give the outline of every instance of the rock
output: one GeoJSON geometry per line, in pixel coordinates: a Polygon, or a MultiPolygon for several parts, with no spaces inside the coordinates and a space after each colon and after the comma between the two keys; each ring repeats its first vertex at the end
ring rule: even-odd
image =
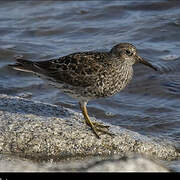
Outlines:
{"type": "Polygon", "coordinates": [[[106,157],[114,155],[120,155],[120,157],[134,153],[141,154],[158,159],[170,160],[177,159],[180,155],[174,146],[167,142],[158,139],[154,140],[150,138],[114,125],[110,125],[110,129],[115,135],[114,137],[107,135],[101,135],[101,139],[97,139],[90,129],[85,125],[83,117],[81,114],[65,108],[58,106],[29,100],[17,97],[14,97],[1,94],[0,97],[0,150],[1,154],[6,154],[33,160],[40,161],[48,160],[59,161],[73,159],[81,159],[89,157],[106,157]]]}
{"type": "Polygon", "coordinates": [[[0,171],[7,172],[52,172],[50,171],[57,172],[170,172],[170,170],[158,164],[158,163],[140,156],[124,157],[122,158],[118,156],[114,156],[108,159],[104,160],[100,158],[95,157],[90,159],[86,159],[77,161],[63,162],[45,162],[41,163],[33,162],[29,160],[22,159],[18,159],[11,157],[1,156],[0,159],[0,171]]]}

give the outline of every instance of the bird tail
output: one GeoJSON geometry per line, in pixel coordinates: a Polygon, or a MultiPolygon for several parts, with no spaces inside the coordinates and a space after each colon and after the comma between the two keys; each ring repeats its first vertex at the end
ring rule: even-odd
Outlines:
{"type": "Polygon", "coordinates": [[[36,72],[36,68],[37,69],[35,65],[34,67],[34,62],[27,60],[26,60],[21,57],[16,57],[16,62],[15,64],[11,64],[7,66],[13,67],[12,68],[20,71],[29,72],[36,72]]]}

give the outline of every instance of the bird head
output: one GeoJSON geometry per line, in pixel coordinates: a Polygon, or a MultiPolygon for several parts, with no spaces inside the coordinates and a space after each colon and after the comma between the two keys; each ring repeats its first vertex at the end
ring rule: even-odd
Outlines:
{"type": "Polygon", "coordinates": [[[114,56],[115,58],[125,62],[125,63],[129,63],[127,64],[132,65],[136,63],[141,63],[152,68],[157,71],[157,68],[152,65],[152,64],[148,62],[138,55],[136,48],[134,45],[127,43],[122,43],[115,45],[111,50],[110,52],[113,58],[114,56]]]}

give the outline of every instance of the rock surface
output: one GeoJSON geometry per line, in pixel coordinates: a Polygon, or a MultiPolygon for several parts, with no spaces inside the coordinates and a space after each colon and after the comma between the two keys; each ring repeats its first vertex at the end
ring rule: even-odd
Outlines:
{"type": "Polygon", "coordinates": [[[89,128],[85,125],[83,117],[81,114],[62,107],[45,103],[37,102],[17,97],[14,97],[1,94],[0,97],[0,151],[2,155],[14,156],[29,159],[40,162],[48,160],[59,161],[74,159],[81,159],[89,157],[108,157],[114,155],[118,155],[121,157],[129,155],[133,153],[142,154],[148,157],[151,157],[156,159],[171,160],[179,158],[180,154],[173,145],[167,142],[163,142],[159,139],[154,140],[150,138],[114,125],[110,125],[110,131],[114,133],[116,136],[101,135],[101,139],[97,139],[89,128]]]}

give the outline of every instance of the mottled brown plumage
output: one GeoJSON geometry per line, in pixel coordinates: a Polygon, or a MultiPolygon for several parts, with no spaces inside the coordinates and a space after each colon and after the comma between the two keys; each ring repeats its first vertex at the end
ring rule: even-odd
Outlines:
{"type": "Polygon", "coordinates": [[[89,100],[104,97],[108,97],[113,95],[122,90],[129,82],[132,79],[133,71],[132,65],[138,62],[142,63],[149,66],[155,70],[158,70],[138,55],[135,46],[128,43],[120,43],[115,46],[108,52],[83,52],[75,53],[55,59],[51,60],[35,62],[30,61],[19,58],[16,59],[17,63],[14,65],[9,65],[16,69],[29,72],[32,72],[46,81],[50,84],[58,88],[63,92],[79,100],[81,109],[85,118],[86,123],[91,127],[95,134],[99,137],[98,131],[109,133],[107,130],[107,127],[95,122],[91,122],[87,113],[86,105],[89,100]]]}

